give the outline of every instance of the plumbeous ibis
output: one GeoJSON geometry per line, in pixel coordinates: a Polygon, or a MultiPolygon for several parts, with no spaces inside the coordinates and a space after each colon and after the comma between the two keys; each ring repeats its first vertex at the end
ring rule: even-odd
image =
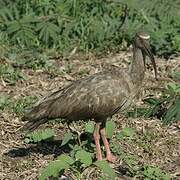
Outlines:
{"type": "Polygon", "coordinates": [[[100,144],[100,137],[101,137],[106,149],[106,157],[108,161],[113,162],[115,161],[115,157],[111,154],[109,143],[106,137],[105,130],[105,126],[107,118],[110,117],[116,113],[125,109],[130,105],[132,100],[136,95],[141,87],[144,78],[145,72],[145,59],[146,55],[150,57],[155,73],[155,78],[157,74],[156,66],[154,57],[150,50],[149,41],[150,37],[147,33],[143,32],[137,32],[133,40],[133,58],[128,71],[122,69],[110,70],[102,72],[97,73],[88,77],[80,79],[67,86],[66,87],[55,92],[44,98],[34,107],[21,119],[24,121],[28,121],[22,129],[27,130],[34,130],[40,125],[47,122],[48,120],[58,118],[63,118],[68,121],[85,120],[91,119],[95,121],[96,125],[93,134],[95,142],[97,154],[97,159],[102,161],[102,154],[100,144]]]}

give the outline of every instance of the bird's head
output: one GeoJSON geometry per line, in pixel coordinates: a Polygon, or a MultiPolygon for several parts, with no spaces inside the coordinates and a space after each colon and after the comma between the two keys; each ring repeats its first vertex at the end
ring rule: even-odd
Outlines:
{"type": "MultiPolygon", "coordinates": [[[[155,75],[156,80],[157,78],[157,69],[154,56],[153,55],[150,49],[150,42],[149,44],[150,39],[150,35],[144,32],[139,32],[137,33],[136,34],[134,39],[134,43],[135,47],[139,48],[140,49],[141,49],[143,56],[147,55],[150,59],[152,63],[154,69],[155,75]]],[[[145,57],[144,60],[145,62],[145,57]]]]}

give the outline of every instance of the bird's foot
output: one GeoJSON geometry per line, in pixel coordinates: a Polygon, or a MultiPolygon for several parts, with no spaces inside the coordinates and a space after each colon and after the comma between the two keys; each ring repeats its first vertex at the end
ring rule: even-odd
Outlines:
{"type": "Polygon", "coordinates": [[[99,161],[103,160],[102,156],[98,156],[97,159],[99,161]]]}
{"type": "Polygon", "coordinates": [[[119,159],[117,157],[111,154],[112,155],[107,155],[106,159],[110,162],[113,163],[114,163],[119,159]]]}

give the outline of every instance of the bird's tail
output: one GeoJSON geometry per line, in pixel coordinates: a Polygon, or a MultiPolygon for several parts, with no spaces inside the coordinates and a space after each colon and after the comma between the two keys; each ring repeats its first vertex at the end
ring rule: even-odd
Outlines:
{"type": "Polygon", "coordinates": [[[47,123],[47,119],[42,119],[34,121],[29,121],[26,123],[25,124],[20,130],[21,131],[32,131],[38,128],[40,125],[45,123],[46,121],[47,123]]]}
{"type": "Polygon", "coordinates": [[[23,130],[30,131],[35,130],[37,128],[42,124],[43,124],[48,121],[49,109],[49,107],[52,102],[53,101],[48,101],[44,102],[36,106],[30,111],[23,116],[21,120],[24,121],[29,121],[19,130],[23,130]]]}

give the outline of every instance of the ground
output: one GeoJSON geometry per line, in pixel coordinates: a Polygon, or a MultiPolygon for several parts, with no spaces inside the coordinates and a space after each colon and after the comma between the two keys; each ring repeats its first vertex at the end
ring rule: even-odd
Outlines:
{"type": "MultiPolygon", "coordinates": [[[[111,142],[117,145],[112,148],[115,155],[120,154],[116,148],[121,147],[123,151],[134,157],[138,157],[138,164],[154,165],[169,173],[172,179],[180,179],[180,135],[179,124],[175,123],[168,126],[164,126],[161,121],[155,118],[148,119],[142,118],[129,118],[123,115],[117,114],[113,118],[117,125],[115,135],[125,127],[129,127],[135,129],[135,135],[130,139],[119,140],[115,138],[111,142]]],[[[47,166],[49,162],[57,156],[65,151],[65,149],[61,149],[58,144],[58,141],[49,143],[48,142],[36,144],[26,144],[23,139],[23,134],[18,131],[20,127],[24,124],[21,120],[19,115],[7,109],[5,109],[0,116],[0,168],[0,179],[9,180],[15,179],[20,180],[34,180],[38,178],[43,168],[47,166]]],[[[124,68],[129,64],[130,56],[129,52],[121,52],[121,53],[104,58],[100,58],[94,57],[91,53],[87,56],[79,55],[63,59],[57,58],[54,63],[55,63],[61,73],[59,74],[45,70],[33,70],[25,68],[23,70],[28,77],[27,81],[19,81],[13,86],[10,85],[1,78],[0,87],[1,95],[10,95],[11,98],[15,100],[21,97],[30,96],[35,96],[39,98],[54,90],[59,87],[62,87],[68,84],[72,81],[81,77],[98,72],[110,67],[111,65],[124,68]]],[[[163,59],[157,59],[157,63],[159,75],[160,76],[159,81],[154,80],[153,72],[151,66],[148,65],[146,76],[141,93],[136,100],[136,104],[142,104],[141,99],[150,95],[159,95],[167,82],[171,81],[170,76],[171,72],[178,69],[180,66],[179,62],[180,58],[176,57],[167,61],[163,59]]],[[[68,131],[67,127],[63,123],[47,124],[41,127],[53,127],[57,135],[58,139],[62,139],[64,133],[68,131]]],[[[119,179],[142,179],[139,177],[131,177],[126,173],[121,173],[119,163],[123,166],[122,160],[113,166],[117,171],[119,179]]],[[[81,179],[98,179],[94,169],[88,173],[84,172],[81,179]]],[[[75,179],[72,174],[70,178],[75,179]]]]}

